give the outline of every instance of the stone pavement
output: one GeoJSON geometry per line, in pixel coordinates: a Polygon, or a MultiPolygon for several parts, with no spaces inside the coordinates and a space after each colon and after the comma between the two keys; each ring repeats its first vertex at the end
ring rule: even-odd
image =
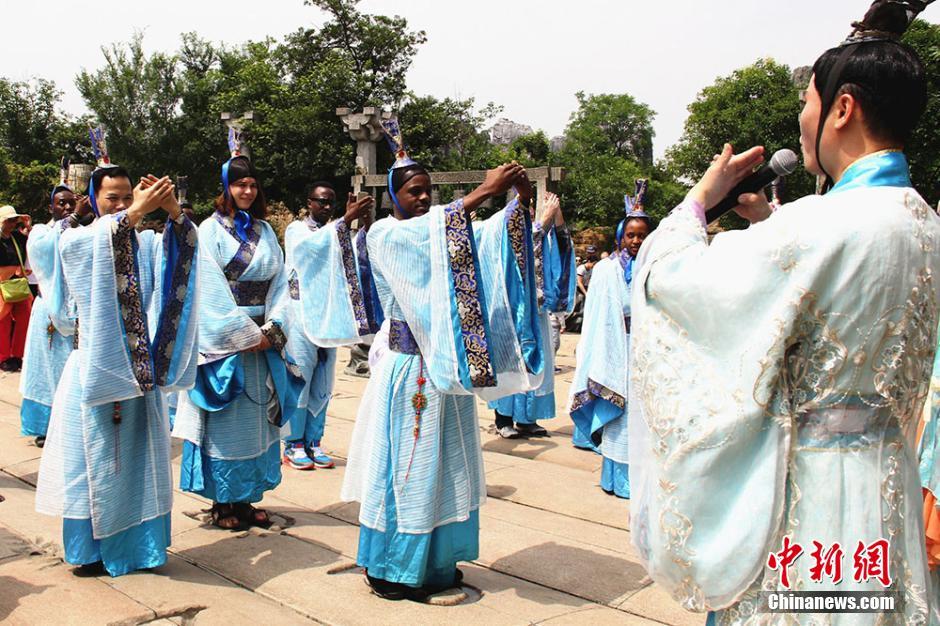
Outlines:
{"type": "MultiPolygon", "coordinates": [[[[576,335],[563,335],[556,386],[559,418],[544,423],[553,436],[534,440],[501,440],[493,434],[491,412],[478,405],[489,499],[481,511],[481,558],[461,566],[465,575],[463,592],[437,596],[428,604],[384,601],[371,594],[355,564],[358,506],[338,499],[357,403],[366,381],[338,374],[335,398],[328,413],[325,447],[337,459],[337,469],[302,472],[285,469],[283,483],[262,502],[275,516],[276,525],[267,531],[226,532],[205,525],[201,511],[210,505],[201,498],[176,491],[173,512],[173,543],[168,564],[153,571],[114,578],[79,578],[61,559],[61,521],[34,512],[34,495],[41,450],[19,434],[18,375],[0,374],[0,491],[7,501],[0,503],[0,622],[7,624],[255,624],[259,623],[390,624],[703,624],[704,616],[686,612],[648,579],[630,544],[628,528],[629,502],[605,495],[597,486],[601,457],[570,446],[571,424],[564,406],[573,371],[576,335]]],[[[174,471],[178,472],[180,446],[174,445],[174,471]]]]}

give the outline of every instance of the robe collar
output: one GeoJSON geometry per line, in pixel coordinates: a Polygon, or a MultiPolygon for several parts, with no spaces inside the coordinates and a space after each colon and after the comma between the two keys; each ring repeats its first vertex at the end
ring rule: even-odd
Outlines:
{"type": "Polygon", "coordinates": [[[903,152],[896,150],[884,150],[867,155],[851,164],[844,172],[838,183],[829,192],[830,194],[862,187],[912,187],[907,160],[903,152]]]}

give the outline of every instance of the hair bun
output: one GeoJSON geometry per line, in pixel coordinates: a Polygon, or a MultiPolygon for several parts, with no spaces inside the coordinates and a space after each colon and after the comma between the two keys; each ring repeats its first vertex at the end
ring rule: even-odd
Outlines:
{"type": "Polygon", "coordinates": [[[870,7],[862,21],[853,25],[859,30],[868,31],[875,31],[900,37],[907,29],[911,20],[912,16],[904,4],[891,0],[876,0],[870,7]]]}

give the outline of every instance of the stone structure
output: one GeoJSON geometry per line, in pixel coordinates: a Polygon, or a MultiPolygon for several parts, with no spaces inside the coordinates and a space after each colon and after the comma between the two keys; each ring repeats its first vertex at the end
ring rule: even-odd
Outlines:
{"type": "Polygon", "coordinates": [[[250,150],[246,143],[242,140],[242,136],[246,123],[255,121],[254,111],[247,111],[237,116],[229,112],[222,112],[219,117],[225,124],[227,128],[234,129],[238,135],[239,150],[242,154],[250,159],[250,150]]]}
{"type": "Polygon", "coordinates": [[[507,145],[516,139],[534,132],[533,128],[527,125],[521,124],[505,118],[500,118],[493,126],[490,130],[490,143],[498,145],[507,145]]]}

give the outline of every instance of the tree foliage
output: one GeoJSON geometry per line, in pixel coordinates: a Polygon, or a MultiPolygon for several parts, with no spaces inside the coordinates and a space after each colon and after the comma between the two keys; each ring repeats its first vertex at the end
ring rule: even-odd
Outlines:
{"type": "Polygon", "coordinates": [[[928,101],[926,110],[905,151],[910,161],[912,182],[928,203],[935,207],[940,200],[940,27],[917,19],[904,36],[902,40],[916,50],[925,66],[928,92],[928,101]]]}

